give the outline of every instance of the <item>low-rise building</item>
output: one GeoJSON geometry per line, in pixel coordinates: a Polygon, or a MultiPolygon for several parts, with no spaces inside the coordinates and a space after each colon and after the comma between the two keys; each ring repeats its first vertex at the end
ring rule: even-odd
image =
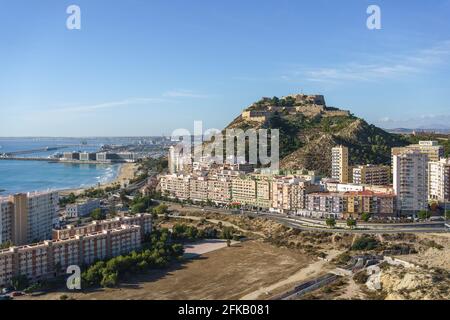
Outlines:
{"type": "Polygon", "coordinates": [[[99,199],[87,199],[89,200],[80,201],[76,203],[67,205],[66,208],[66,216],[71,218],[75,218],[84,217],[90,215],[92,211],[101,207],[101,204],[99,199]]]}
{"type": "Polygon", "coordinates": [[[76,236],[83,236],[89,234],[112,229],[117,228],[123,225],[137,225],[141,227],[142,235],[149,234],[152,230],[152,218],[151,214],[137,214],[135,215],[116,217],[116,218],[98,221],[93,221],[92,223],[77,227],[70,225],[63,229],[57,230],[53,230],[53,240],[62,240],[70,238],[76,236]]]}

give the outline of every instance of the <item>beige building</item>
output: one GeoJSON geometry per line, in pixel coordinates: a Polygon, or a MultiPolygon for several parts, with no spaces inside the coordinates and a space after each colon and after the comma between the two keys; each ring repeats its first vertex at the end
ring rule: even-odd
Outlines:
{"type": "Polygon", "coordinates": [[[347,147],[343,146],[339,146],[332,149],[332,178],[337,180],[342,183],[349,183],[349,152],[347,147]]]}
{"type": "Polygon", "coordinates": [[[200,176],[202,177],[191,178],[189,181],[189,199],[190,199],[195,202],[206,202],[208,199],[208,181],[206,177],[200,176]]]}
{"type": "Polygon", "coordinates": [[[1,213],[1,242],[11,241],[16,245],[22,245],[34,242],[51,239],[53,223],[57,217],[57,213],[59,197],[57,192],[48,192],[44,193],[39,193],[17,194],[7,198],[0,199],[1,213]]]}
{"type": "Polygon", "coordinates": [[[384,186],[390,184],[390,180],[391,170],[389,166],[375,165],[360,165],[353,168],[353,184],[377,185],[384,186]]]}
{"type": "Polygon", "coordinates": [[[441,203],[450,202],[450,159],[443,158],[438,162],[428,162],[428,186],[429,200],[441,202],[441,203]]]}
{"type": "Polygon", "coordinates": [[[208,200],[209,200],[216,204],[229,204],[232,200],[232,191],[231,182],[228,178],[224,177],[217,177],[208,180],[208,200]]]}
{"type": "Polygon", "coordinates": [[[96,261],[128,253],[141,247],[142,242],[141,231],[141,227],[132,225],[124,225],[117,228],[72,237],[62,240],[47,241],[39,243],[12,248],[0,251],[0,286],[10,285],[12,278],[18,275],[23,275],[32,281],[37,281],[43,279],[50,278],[63,271],[70,265],[76,265],[81,266],[85,264],[91,264],[96,261]]]}
{"type": "Polygon", "coordinates": [[[169,197],[178,199],[182,200],[186,200],[190,198],[190,184],[191,176],[178,175],[174,174],[172,175],[165,175],[160,177],[160,183],[162,194],[169,197]]]}
{"type": "Polygon", "coordinates": [[[313,192],[317,192],[321,189],[319,185],[313,185],[310,181],[306,181],[295,177],[285,177],[276,179],[272,183],[272,196],[271,211],[281,213],[290,213],[305,209],[306,205],[306,195],[313,192]]]}
{"type": "Polygon", "coordinates": [[[231,180],[232,192],[232,201],[242,205],[248,205],[252,206],[256,204],[257,188],[257,184],[256,180],[251,178],[247,176],[241,176],[237,177],[233,177],[231,180]]]}
{"type": "Polygon", "coordinates": [[[134,215],[118,217],[111,219],[98,221],[94,221],[90,224],[84,225],[79,227],[75,227],[70,225],[63,229],[53,230],[53,240],[63,240],[68,239],[72,237],[79,236],[83,236],[94,233],[100,232],[106,230],[115,229],[125,225],[131,226],[136,225],[141,227],[142,236],[151,232],[152,230],[152,214],[137,214],[134,215]]]}

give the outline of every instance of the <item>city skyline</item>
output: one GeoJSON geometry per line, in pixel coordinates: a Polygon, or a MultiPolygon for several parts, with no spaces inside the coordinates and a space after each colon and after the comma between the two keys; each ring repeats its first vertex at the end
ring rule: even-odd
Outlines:
{"type": "Polygon", "coordinates": [[[0,75],[0,110],[2,121],[0,136],[56,136],[60,137],[168,135],[177,128],[191,129],[195,120],[202,120],[207,128],[223,128],[246,107],[263,96],[282,96],[299,92],[324,95],[328,105],[344,108],[382,128],[449,128],[449,88],[450,24],[446,16],[450,9],[450,0],[439,0],[432,4],[406,1],[376,1],[381,8],[382,30],[368,30],[366,25],[368,1],[347,1],[345,5],[323,1],[291,3],[287,1],[258,1],[215,3],[200,1],[193,3],[155,1],[151,3],[132,1],[109,4],[105,1],[90,2],[86,1],[48,1],[40,4],[21,1],[5,4],[0,13],[0,36],[3,40],[0,53],[3,69],[0,75]],[[67,30],[66,25],[66,9],[71,3],[81,7],[81,30],[67,30]]]}

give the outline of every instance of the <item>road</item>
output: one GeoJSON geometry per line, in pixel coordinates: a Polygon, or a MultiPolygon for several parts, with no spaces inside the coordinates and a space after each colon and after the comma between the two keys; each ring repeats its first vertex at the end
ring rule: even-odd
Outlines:
{"type": "MultiPolygon", "coordinates": [[[[259,217],[270,219],[291,228],[307,231],[315,231],[341,233],[364,234],[384,234],[407,233],[433,233],[448,232],[449,228],[445,226],[445,222],[427,222],[405,223],[392,223],[388,224],[382,223],[359,223],[357,228],[353,229],[343,228],[329,228],[324,225],[324,221],[321,220],[307,219],[300,217],[290,216],[278,214],[262,213],[256,213],[253,211],[241,211],[240,215],[246,216],[259,217]],[[314,220],[312,222],[307,220],[314,220]]],[[[208,207],[203,207],[192,205],[186,205],[184,206],[215,213],[229,215],[237,215],[228,209],[208,207]]]]}

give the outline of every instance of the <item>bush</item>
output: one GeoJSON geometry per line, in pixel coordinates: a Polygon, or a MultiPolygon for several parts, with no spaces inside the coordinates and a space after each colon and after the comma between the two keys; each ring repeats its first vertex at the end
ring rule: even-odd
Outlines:
{"type": "Polygon", "coordinates": [[[106,214],[99,208],[95,209],[91,212],[91,215],[90,215],[93,220],[102,220],[106,219],[106,214]]]}
{"type": "Polygon", "coordinates": [[[357,283],[360,284],[365,284],[367,281],[369,277],[369,276],[365,270],[364,270],[357,273],[353,276],[353,280],[357,283]]]}
{"type": "Polygon", "coordinates": [[[355,241],[351,248],[353,250],[372,250],[378,247],[379,246],[379,242],[375,239],[370,237],[361,237],[355,241]]]}

